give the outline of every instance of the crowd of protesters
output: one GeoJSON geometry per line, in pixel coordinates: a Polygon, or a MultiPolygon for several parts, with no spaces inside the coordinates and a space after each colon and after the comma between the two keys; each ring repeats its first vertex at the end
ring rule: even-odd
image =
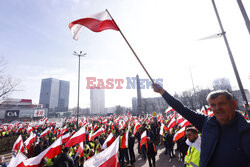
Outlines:
{"type": "MultiPolygon", "coordinates": [[[[210,104],[213,107],[212,103],[214,99],[224,100],[229,107],[225,107],[225,111],[215,108],[215,116],[197,113],[186,108],[177,100],[171,96],[163,89],[158,84],[154,91],[161,93],[165,99],[174,109],[170,112],[153,116],[149,114],[146,116],[134,116],[130,115],[102,117],[100,116],[83,120],[78,125],[86,128],[86,139],[83,146],[84,154],[79,156],[78,152],[79,144],[69,147],[63,147],[62,152],[51,159],[45,158],[41,161],[40,166],[58,166],[78,167],[83,166],[86,161],[92,157],[99,154],[104,150],[103,146],[110,133],[116,138],[120,137],[119,160],[120,166],[124,166],[133,165],[138,159],[135,155],[136,151],[144,161],[148,161],[149,166],[157,166],[156,161],[157,150],[164,145],[165,151],[164,153],[171,163],[173,158],[179,158],[186,167],[207,166],[203,164],[222,164],[217,157],[212,156],[208,162],[201,149],[202,141],[207,140],[212,141],[209,135],[214,135],[213,132],[208,133],[209,129],[205,126],[211,125],[209,123],[219,121],[215,125],[220,127],[223,133],[224,128],[231,124],[233,117],[227,113],[232,112],[236,118],[240,119],[240,122],[245,124],[245,131],[241,131],[245,138],[248,138],[249,125],[240,113],[236,112],[230,94],[224,92],[220,92],[211,97],[210,104]],[[104,132],[94,138],[89,138],[92,134],[103,128],[104,132]],[[223,111],[225,113],[225,117],[216,114],[223,111]],[[209,121],[207,125],[202,124],[201,121],[209,121]],[[182,123],[178,122],[178,118],[182,118],[182,123]],[[124,144],[123,140],[128,141],[128,144],[124,144]],[[176,113],[176,111],[183,115],[182,117],[176,113]],[[224,118],[230,118],[225,122],[224,118]],[[141,125],[137,130],[137,124],[141,125]],[[135,143],[139,146],[135,149],[135,143]],[[187,122],[190,124],[181,124],[187,122]],[[202,129],[204,125],[206,130],[202,129]],[[226,99],[228,95],[230,98],[226,99]]],[[[38,137],[36,141],[32,143],[28,150],[26,149],[24,152],[28,158],[35,157],[48,147],[61,136],[69,132],[73,135],[79,130],[75,120],[69,119],[61,126],[64,130],[60,128],[54,123],[48,123],[39,126],[32,130],[38,137]],[[45,136],[40,136],[49,126],[51,131],[45,136]]],[[[244,166],[250,163],[248,157],[249,149],[239,146],[243,150],[239,150],[242,156],[230,161],[235,164],[240,163],[244,166]]],[[[28,136],[28,127],[24,127],[16,132],[28,136]]],[[[216,152],[217,156],[223,156],[229,153],[221,152],[219,148],[216,152]]],[[[13,134],[12,130],[6,134],[6,130],[4,136],[13,134]]],[[[207,143],[203,143],[207,150],[212,148],[207,147],[207,143]]],[[[228,133],[235,129],[229,129],[228,133]]],[[[221,147],[217,143],[216,147],[221,147]]],[[[224,146],[223,143],[219,143],[224,146]]]]}
{"type": "MultiPolygon", "coordinates": [[[[166,118],[162,121],[155,119],[151,115],[151,119],[145,119],[145,121],[141,123],[141,126],[133,136],[134,123],[132,122],[130,123],[130,127],[128,135],[128,146],[124,148],[119,147],[119,158],[120,166],[126,166],[130,164],[132,165],[136,162],[135,151],[141,156],[143,160],[148,161],[149,166],[156,166],[155,158],[158,150],[160,146],[165,146],[166,159],[169,155],[169,162],[177,156],[184,162],[184,158],[187,152],[188,146],[186,143],[187,139],[185,135],[177,141],[173,143],[173,138],[175,134],[181,127],[177,125],[172,128],[168,130],[163,130],[162,136],[160,133],[161,124],[167,126],[170,121],[166,118]],[[145,130],[147,134],[147,142],[141,145],[141,135],[145,130]],[[139,143],[137,147],[135,147],[135,143],[139,143]]],[[[71,166],[78,167],[83,166],[84,162],[89,159],[93,156],[103,151],[102,146],[109,134],[112,133],[115,138],[119,136],[122,138],[127,131],[128,125],[124,126],[124,129],[119,128],[119,125],[116,126],[116,124],[112,127],[108,125],[113,119],[109,119],[105,126],[105,132],[100,135],[93,140],[89,141],[89,132],[94,132],[103,126],[102,121],[92,121],[91,123],[92,127],[88,127],[86,135],[86,142],[84,142],[84,157],[77,154],[78,145],[69,148],[67,147],[63,148],[62,153],[51,159],[44,158],[41,162],[39,166],[71,166]]],[[[23,153],[29,158],[34,157],[38,155],[47,148],[59,137],[69,132],[73,134],[78,130],[75,121],[70,122],[66,122],[64,126],[68,129],[62,134],[60,130],[53,124],[45,124],[34,129],[33,133],[36,133],[38,137],[34,143],[33,142],[27,151],[26,149],[23,153]],[[48,135],[44,137],[39,137],[40,135],[47,127],[51,127],[52,131],[48,135]]],[[[18,131],[16,135],[20,134],[27,137],[23,139],[25,140],[29,136],[26,128],[22,128],[22,130],[18,131]]],[[[16,133],[9,132],[9,134],[14,134],[16,133]]]]}

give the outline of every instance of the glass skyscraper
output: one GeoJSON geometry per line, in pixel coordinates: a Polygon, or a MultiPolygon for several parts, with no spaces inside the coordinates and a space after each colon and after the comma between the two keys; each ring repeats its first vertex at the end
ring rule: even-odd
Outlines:
{"type": "Polygon", "coordinates": [[[55,116],[57,112],[66,112],[68,111],[69,95],[69,91],[70,83],[69,81],[65,81],[52,78],[48,78],[46,79],[42,79],[39,104],[41,104],[46,108],[48,109],[48,115],[51,116],[55,116]]]}

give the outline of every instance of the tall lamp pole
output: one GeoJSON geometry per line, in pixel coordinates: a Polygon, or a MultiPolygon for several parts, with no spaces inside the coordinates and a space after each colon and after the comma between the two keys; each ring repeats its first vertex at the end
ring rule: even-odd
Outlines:
{"type": "Polygon", "coordinates": [[[246,111],[248,114],[248,120],[250,117],[250,112],[248,104],[248,100],[247,100],[241,80],[236,66],[232,53],[227,39],[226,34],[224,30],[223,25],[222,25],[220,17],[215,3],[214,0],[212,0],[212,2],[216,15],[219,25],[221,29],[222,34],[224,39],[225,44],[227,48],[228,52],[233,68],[238,84],[238,85],[240,89],[240,91],[244,101],[245,101],[246,111]]]}
{"type": "Polygon", "coordinates": [[[80,87],[80,59],[81,57],[85,57],[86,53],[82,53],[82,51],[80,51],[79,55],[78,53],[74,51],[73,55],[78,56],[79,60],[78,71],[78,92],[77,107],[77,130],[78,128],[79,113],[79,95],[80,89],[79,91],[80,87]]]}

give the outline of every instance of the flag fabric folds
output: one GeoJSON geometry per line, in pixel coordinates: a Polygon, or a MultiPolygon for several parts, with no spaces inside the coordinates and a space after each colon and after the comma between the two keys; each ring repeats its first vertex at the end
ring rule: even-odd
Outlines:
{"type": "Polygon", "coordinates": [[[20,150],[22,153],[24,150],[24,145],[23,140],[21,135],[20,135],[15,142],[12,149],[13,152],[18,152],[20,150]]]}
{"type": "Polygon", "coordinates": [[[38,166],[43,158],[46,157],[49,159],[50,159],[61,153],[62,149],[62,138],[60,138],[56,140],[53,144],[38,155],[34,157],[24,160],[20,165],[17,166],[19,167],[38,167],[38,166]]]}
{"type": "Polygon", "coordinates": [[[184,136],[185,134],[185,127],[182,127],[181,129],[176,132],[173,138],[173,142],[174,142],[178,140],[184,136]]]}
{"type": "Polygon", "coordinates": [[[90,135],[89,137],[89,141],[94,140],[94,138],[100,135],[105,132],[105,129],[101,127],[101,128],[96,131],[95,133],[90,135]]]}
{"type": "Polygon", "coordinates": [[[141,148],[143,144],[146,144],[147,140],[147,134],[146,130],[142,133],[141,137],[140,148],[141,148]]]}
{"type": "Polygon", "coordinates": [[[114,137],[112,132],[111,132],[105,141],[102,146],[102,149],[106,149],[108,147],[115,141],[115,137],[114,137]]]}
{"type": "Polygon", "coordinates": [[[83,127],[76,132],[69,140],[66,144],[65,147],[70,147],[80,143],[80,142],[84,142],[86,139],[86,137],[85,126],[83,127]]]}
{"type": "Polygon", "coordinates": [[[111,29],[118,31],[119,31],[119,29],[111,18],[107,11],[106,10],[101,12],[100,12],[91,16],[77,20],[74,21],[69,24],[69,27],[73,35],[73,39],[77,40],[79,39],[79,35],[83,28],[86,27],[92,31],[96,32],[100,32],[104,30],[111,29]]]}
{"type": "Polygon", "coordinates": [[[28,137],[24,143],[26,147],[26,148],[28,151],[32,143],[34,143],[37,137],[36,134],[35,134],[32,132],[31,131],[29,138],[28,137]]]}
{"type": "Polygon", "coordinates": [[[89,159],[84,163],[84,167],[119,167],[118,155],[119,153],[119,146],[120,136],[118,136],[114,142],[109,147],[98,154],[95,155],[89,159]]]}

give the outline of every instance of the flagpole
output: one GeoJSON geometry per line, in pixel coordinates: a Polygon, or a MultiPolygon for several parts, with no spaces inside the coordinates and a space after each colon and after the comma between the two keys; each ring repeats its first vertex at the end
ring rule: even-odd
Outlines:
{"type": "Polygon", "coordinates": [[[124,35],[119,27],[116,23],[115,21],[107,9],[106,10],[107,12],[116,26],[118,27],[120,33],[126,42],[136,58],[146,73],[152,82],[153,84],[154,82],[152,78],[142,63],[137,55],[133,49],[124,35]]]}

